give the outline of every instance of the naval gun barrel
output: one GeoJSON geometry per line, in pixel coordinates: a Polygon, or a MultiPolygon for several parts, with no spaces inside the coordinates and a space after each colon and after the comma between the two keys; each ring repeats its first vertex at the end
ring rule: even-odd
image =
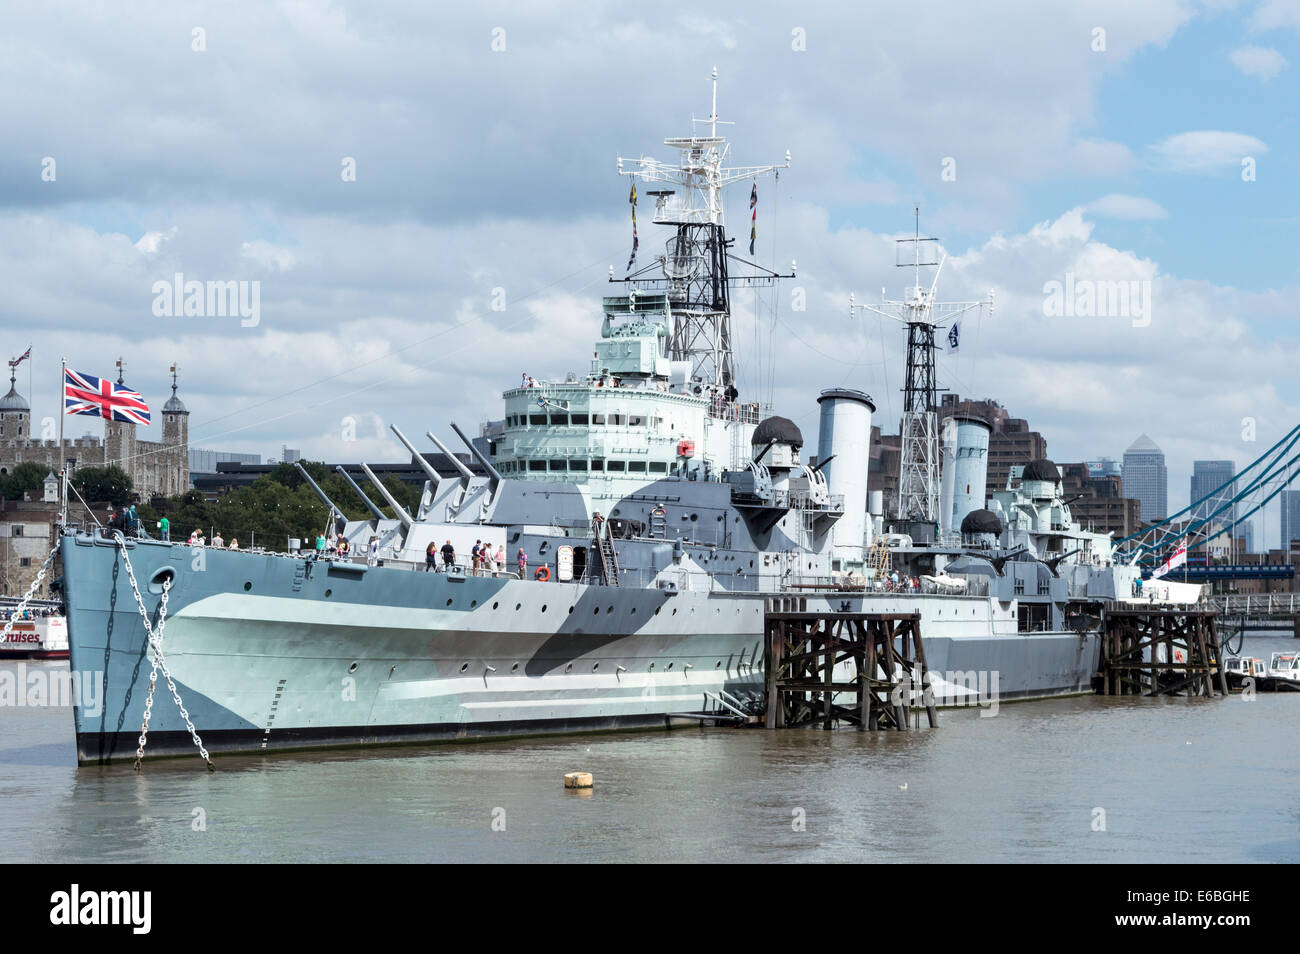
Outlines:
{"type": "Polygon", "coordinates": [[[426,434],[440,450],[452,463],[466,481],[472,480],[473,476],[472,472],[454,455],[450,449],[431,432],[427,431],[426,434]]]}
{"type": "Polygon", "coordinates": [[[401,442],[411,453],[418,464],[432,483],[435,491],[443,478],[395,425],[389,425],[391,429],[401,442]]]}
{"type": "Polygon", "coordinates": [[[332,513],[336,513],[343,517],[343,511],[332,502],[301,464],[295,461],[294,465],[300,474],[309,485],[325,504],[331,509],[332,513]]]}
{"type": "Polygon", "coordinates": [[[385,519],[384,514],[382,512],[361,489],[346,471],[342,465],[336,465],[335,471],[341,474],[354,491],[361,499],[372,515],[377,519],[385,519]]]}
{"type": "Polygon", "coordinates": [[[451,421],[450,426],[467,446],[471,454],[490,475],[494,488],[503,479],[501,474],[487,458],[475,447],[471,441],[455,423],[451,421]]]}
{"type": "Polygon", "coordinates": [[[368,466],[363,461],[360,466],[392,509],[407,530],[412,526],[414,521],[409,514],[405,511],[368,466]]]}

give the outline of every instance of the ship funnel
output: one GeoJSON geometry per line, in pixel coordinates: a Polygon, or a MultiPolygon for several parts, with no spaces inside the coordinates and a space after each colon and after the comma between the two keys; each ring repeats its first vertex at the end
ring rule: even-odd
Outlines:
{"type": "Polygon", "coordinates": [[[386,518],[382,512],[361,489],[358,485],[346,471],[342,465],[336,465],[335,469],[344,478],[354,491],[361,499],[366,507],[375,518],[381,520],[386,518]]]}
{"type": "Polygon", "coordinates": [[[957,416],[950,419],[955,425],[955,439],[956,443],[952,495],[951,527],[959,528],[967,514],[985,508],[989,442],[992,428],[983,418],[957,416]]]}
{"type": "Polygon", "coordinates": [[[876,408],[870,397],[863,392],[846,389],[830,389],[819,395],[820,414],[818,461],[827,461],[824,470],[830,494],[843,496],[844,515],[832,527],[832,568],[845,569],[847,564],[860,565],[863,561],[867,535],[868,484],[871,418],[876,408]]]}
{"type": "MultiPolygon", "coordinates": [[[[956,421],[950,417],[943,421],[940,440],[941,464],[939,522],[941,534],[945,537],[950,533],[954,524],[952,519],[955,478],[955,462],[957,446],[956,421]]],[[[956,525],[961,524],[959,519],[956,525]]]]}
{"type": "Polygon", "coordinates": [[[392,509],[404,526],[409,530],[414,522],[410,515],[405,511],[368,466],[363,461],[360,465],[367,476],[392,509]]]}

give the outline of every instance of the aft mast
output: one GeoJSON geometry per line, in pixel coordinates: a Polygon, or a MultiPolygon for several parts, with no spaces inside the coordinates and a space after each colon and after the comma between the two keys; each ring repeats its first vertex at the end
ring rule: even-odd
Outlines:
{"type": "Polygon", "coordinates": [[[880,305],[856,305],[850,297],[850,314],[861,308],[900,322],[907,327],[908,337],[900,454],[900,474],[896,516],[899,520],[930,524],[939,524],[940,498],[939,438],[936,413],[938,388],[935,371],[935,334],[937,329],[950,325],[963,313],[987,305],[993,310],[993,292],[982,301],[940,302],[935,301],[937,284],[946,256],[939,257],[939,238],[919,236],[919,206],[914,212],[916,218],[914,237],[896,240],[896,267],[914,269],[914,284],[906,289],[904,300],[888,300],[883,297],[880,305]],[[934,275],[928,290],[921,282],[922,268],[934,268],[934,275]]]}
{"type": "Polygon", "coordinates": [[[712,73],[712,108],[709,118],[691,122],[707,125],[707,134],[665,138],[664,144],[680,153],[676,164],[650,158],[618,159],[618,173],[649,183],[661,183],[672,187],[648,192],[655,200],[654,223],[672,227],[675,232],[655,261],[616,281],[631,283],[635,289],[667,294],[673,314],[668,344],[669,359],[691,362],[691,376],[697,392],[712,387],[725,389],[736,385],[729,294],[732,282],[743,286],[768,285],[785,276],[730,254],[733,240],[726,237],[722,190],[728,185],[765,176],[790,166],[788,150],[784,163],[756,166],[726,166],[731,144],[718,133],[718,125],[730,125],[717,117],[717,68],[712,73]],[[749,267],[745,275],[731,275],[728,260],[749,267]]]}

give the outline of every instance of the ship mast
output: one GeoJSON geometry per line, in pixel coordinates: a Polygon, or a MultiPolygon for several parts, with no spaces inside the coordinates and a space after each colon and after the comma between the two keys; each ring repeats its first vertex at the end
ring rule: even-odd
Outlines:
{"type": "Polygon", "coordinates": [[[940,507],[940,467],[937,419],[937,383],[935,371],[935,332],[968,311],[987,305],[992,313],[994,296],[992,290],[984,301],[936,302],[935,295],[939,276],[947,255],[939,256],[939,239],[934,237],[921,238],[919,230],[919,210],[918,206],[915,211],[914,237],[896,240],[896,267],[914,269],[914,283],[906,289],[904,300],[885,300],[883,290],[881,305],[855,305],[850,295],[850,314],[861,308],[905,324],[908,334],[900,455],[900,468],[896,517],[900,520],[938,524],[940,507]],[[928,289],[921,283],[922,267],[935,269],[934,276],[928,289]]]}
{"type": "Polygon", "coordinates": [[[768,175],[790,166],[788,150],[784,163],[758,166],[725,166],[731,146],[718,132],[718,125],[731,125],[717,118],[717,69],[712,74],[712,109],[708,119],[692,119],[693,125],[707,124],[707,135],[666,138],[664,144],[679,151],[679,161],[671,163],[644,156],[634,159],[618,158],[618,174],[674,187],[647,192],[656,199],[653,222],[674,228],[665,250],[655,261],[622,279],[609,279],[632,284],[636,289],[666,293],[672,303],[673,317],[668,346],[670,360],[691,361],[692,380],[698,385],[730,386],[735,384],[729,292],[732,283],[743,286],[770,284],[785,276],[734,256],[729,251],[734,240],[726,238],[722,191],[727,185],[768,175]],[[750,267],[745,275],[730,275],[729,259],[750,267]]]}

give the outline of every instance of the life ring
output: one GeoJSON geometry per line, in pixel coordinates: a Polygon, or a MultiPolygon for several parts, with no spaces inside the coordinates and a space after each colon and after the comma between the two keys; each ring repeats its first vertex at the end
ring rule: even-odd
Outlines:
{"type": "Polygon", "coordinates": [[[1185,655],[1183,651],[1179,649],[1174,649],[1174,662],[1179,663],[1185,662],[1185,655]]]}
{"type": "Polygon", "coordinates": [[[537,568],[535,575],[536,580],[543,582],[549,581],[551,573],[548,566],[541,566],[537,568]]]}

